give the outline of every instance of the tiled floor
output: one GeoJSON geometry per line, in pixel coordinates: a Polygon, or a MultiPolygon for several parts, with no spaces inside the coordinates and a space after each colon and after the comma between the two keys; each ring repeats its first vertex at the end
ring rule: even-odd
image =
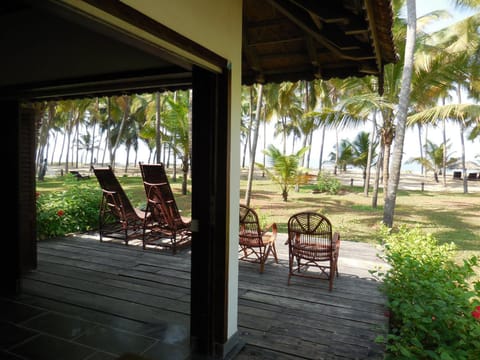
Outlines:
{"type": "MultiPolygon", "coordinates": [[[[155,331],[149,331],[149,336],[110,327],[102,324],[55,312],[39,307],[26,304],[27,299],[14,299],[0,298],[0,360],[15,359],[56,360],[104,360],[117,359],[130,353],[137,354],[144,354],[144,359],[184,359],[188,357],[187,347],[169,344],[168,339],[165,339],[166,329],[155,329],[155,331]]],[[[176,332],[179,337],[184,337],[186,346],[187,334],[178,329],[176,332]]],[[[172,336],[171,328],[167,333],[172,336]]],[[[141,359],[137,355],[135,359],[141,359]]]]}

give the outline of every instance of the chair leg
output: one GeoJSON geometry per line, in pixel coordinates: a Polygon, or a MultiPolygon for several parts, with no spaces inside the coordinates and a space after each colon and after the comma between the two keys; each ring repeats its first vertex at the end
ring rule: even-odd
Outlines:
{"type": "Polygon", "coordinates": [[[263,273],[266,260],[268,259],[268,256],[271,250],[270,246],[266,246],[262,248],[261,246],[259,249],[259,254],[258,258],[260,263],[260,273],[263,273]]]}
{"type": "Polygon", "coordinates": [[[275,261],[278,265],[278,259],[276,249],[274,241],[271,246],[271,250],[274,256],[275,261]]]}

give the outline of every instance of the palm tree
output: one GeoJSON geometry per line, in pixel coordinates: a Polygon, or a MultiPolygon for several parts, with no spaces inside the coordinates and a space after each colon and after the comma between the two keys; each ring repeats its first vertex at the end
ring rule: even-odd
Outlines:
{"type": "Polygon", "coordinates": [[[353,165],[361,168],[363,176],[364,181],[364,185],[367,178],[367,169],[372,165],[370,161],[370,155],[373,160],[377,156],[376,149],[378,145],[378,142],[374,140],[370,140],[370,134],[363,131],[359,133],[358,132],[357,136],[351,144],[353,152],[353,159],[352,163],[353,165]]]}
{"type": "Polygon", "coordinates": [[[124,130],[128,125],[127,124],[130,118],[131,112],[132,100],[132,96],[128,95],[119,96],[113,97],[112,105],[114,105],[111,110],[115,115],[111,124],[115,124],[115,128],[111,130],[110,134],[111,136],[109,139],[110,161],[110,165],[114,168],[115,164],[115,160],[116,152],[122,143],[122,139],[125,135],[124,130]]]}
{"type": "Polygon", "coordinates": [[[180,158],[182,165],[183,178],[182,185],[182,195],[186,195],[187,191],[188,177],[190,158],[191,142],[190,144],[191,136],[190,130],[191,128],[189,113],[190,113],[190,91],[176,91],[174,98],[168,97],[166,100],[166,110],[163,117],[164,121],[164,138],[170,145],[173,150],[175,156],[180,158]]]}
{"type": "Polygon", "coordinates": [[[257,101],[255,109],[255,119],[252,118],[250,122],[251,126],[251,131],[250,129],[252,139],[251,144],[249,157],[250,161],[248,173],[247,188],[245,195],[245,202],[246,206],[250,206],[251,190],[253,182],[253,178],[255,162],[255,158],[259,133],[261,114],[263,95],[263,85],[258,83],[256,92],[257,96],[257,101]]]}
{"type": "Polygon", "coordinates": [[[303,160],[303,167],[308,168],[310,167],[310,163],[311,147],[313,140],[313,132],[317,129],[318,125],[315,116],[309,116],[308,114],[315,109],[317,102],[318,96],[317,96],[319,88],[318,85],[319,81],[302,81],[300,89],[303,91],[303,115],[298,120],[299,129],[303,136],[303,140],[302,147],[310,146],[308,152],[304,155],[303,160]]]}
{"type": "Polygon", "coordinates": [[[354,160],[354,152],[352,144],[346,139],[342,139],[337,147],[336,151],[330,152],[330,160],[335,163],[335,169],[334,173],[336,174],[337,167],[342,171],[346,171],[348,165],[353,164],[354,160]]]}
{"type": "Polygon", "coordinates": [[[247,155],[247,149],[251,150],[251,133],[253,125],[253,119],[255,96],[255,85],[242,87],[241,98],[240,139],[243,144],[241,167],[244,168],[247,155]]]}
{"type": "Polygon", "coordinates": [[[388,180],[388,185],[385,200],[383,223],[390,228],[393,226],[393,222],[396,197],[400,176],[402,158],[406,123],[410,98],[410,88],[413,70],[416,33],[416,13],[415,0],[407,0],[407,31],[405,47],[404,65],[402,74],[402,78],[397,115],[397,120],[395,128],[395,143],[392,160],[392,176],[388,180]]]}
{"type": "Polygon", "coordinates": [[[272,84],[269,86],[266,98],[267,107],[268,111],[267,116],[269,118],[276,115],[277,121],[275,128],[275,136],[281,134],[283,146],[283,154],[286,154],[286,143],[289,132],[294,131],[296,126],[289,126],[290,122],[296,124],[297,119],[302,116],[301,102],[297,94],[298,83],[294,83],[286,82],[288,83],[276,84],[272,84]]]}
{"type": "Polygon", "coordinates": [[[299,165],[303,155],[308,149],[306,146],[295,153],[290,155],[285,155],[273,145],[271,145],[264,151],[269,159],[269,162],[272,167],[272,170],[258,163],[256,165],[267,173],[273,181],[279,185],[281,189],[283,201],[287,202],[289,190],[297,184],[301,173],[299,165]]]}
{"type": "Polygon", "coordinates": [[[446,168],[447,167],[457,162],[459,160],[453,157],[447,152],[451,145],[449,144],[445,145],[445,143],[437,145],[430,141],[425,144],[425,151],[426,157],[417,157],[409,160],[410,163],[415,162],[422,165],[427,171],[433,171],[435,181],[439,182],[438,176],[445,164],[446,168]]]}

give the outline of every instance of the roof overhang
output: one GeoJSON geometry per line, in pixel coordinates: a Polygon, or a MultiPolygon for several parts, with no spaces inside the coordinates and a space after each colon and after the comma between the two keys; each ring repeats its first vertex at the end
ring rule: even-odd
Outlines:
{"type": "Polygon", "coordinates": [[[275,82],[335,78],[345,78],[351,76],[381,75],[385,64],[396,62],[396,56],[392,33],[393,15],[390,0],[349,0],[327,1],[303,0],[244,0],[244,16],[242,78],[244,85],[259,82],[275,82]]]}
{"type": "MultiPolygon", "coordinates": [[[[0,3],[0,43],[2,50],[0,61],[0,98],[27,98],[44,99],[69,96],[95,96],[139,91],[148,92],[178,89],[192,87],[192,66],[199,65],[218,71],[226,66],[226,60],[145,15],[117,0],[41,0],[18,0],[0,3]]],[[[244,0],[242,58],[242,83],[248,85],[259,82],[277,82],[353,76],[382,75],[383,65],[397,61],[391,32],[393,18],[390,0],[343,0],[333,1],[297,0],[244,0]]]]}

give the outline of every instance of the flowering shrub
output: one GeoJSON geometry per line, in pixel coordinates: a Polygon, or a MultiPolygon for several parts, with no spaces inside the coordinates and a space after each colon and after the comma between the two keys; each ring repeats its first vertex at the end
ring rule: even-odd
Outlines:
{"type": "Polygon", "coordinates": [[[453,258],[455,248],[453,244],[439,245],[432,235],[423,233],[417,228],[401,227],[397,233],[389,233],[386,227],[382,229],[385,246],[385,259],[392,267],[384,273],[372,271],[383,279],[383,290],[388,297],[390,320],[390,329],[387,338],[380,337],[376,340],[386,345],[387,359],[478,359],[480,352],[480,282],[469,282],[468,279],[475,273],[473,269],[479,265],[476,256],[466,260],[462,265],[456,264],[453,258]]]}
{"type": "Polygon", "coordinates": [[[476,306],[475,310],[473,312],[472,310],[472,315],[475,319],[480,321],[480,306],[476,306]]]}
{"type": "Polygon", "coordinates": [[[79,182],[75,180],[67,179],[65,184],[67,188],[66,191],[43,194],[36,193],[37,203],[37,238],[41,240],[46,238],[62,236],[70,233],[87,231],[98,228],[98,223],[99,209],[101,198],[101,192],[97,184],[94,185],[83,182],[79,182]]]}

